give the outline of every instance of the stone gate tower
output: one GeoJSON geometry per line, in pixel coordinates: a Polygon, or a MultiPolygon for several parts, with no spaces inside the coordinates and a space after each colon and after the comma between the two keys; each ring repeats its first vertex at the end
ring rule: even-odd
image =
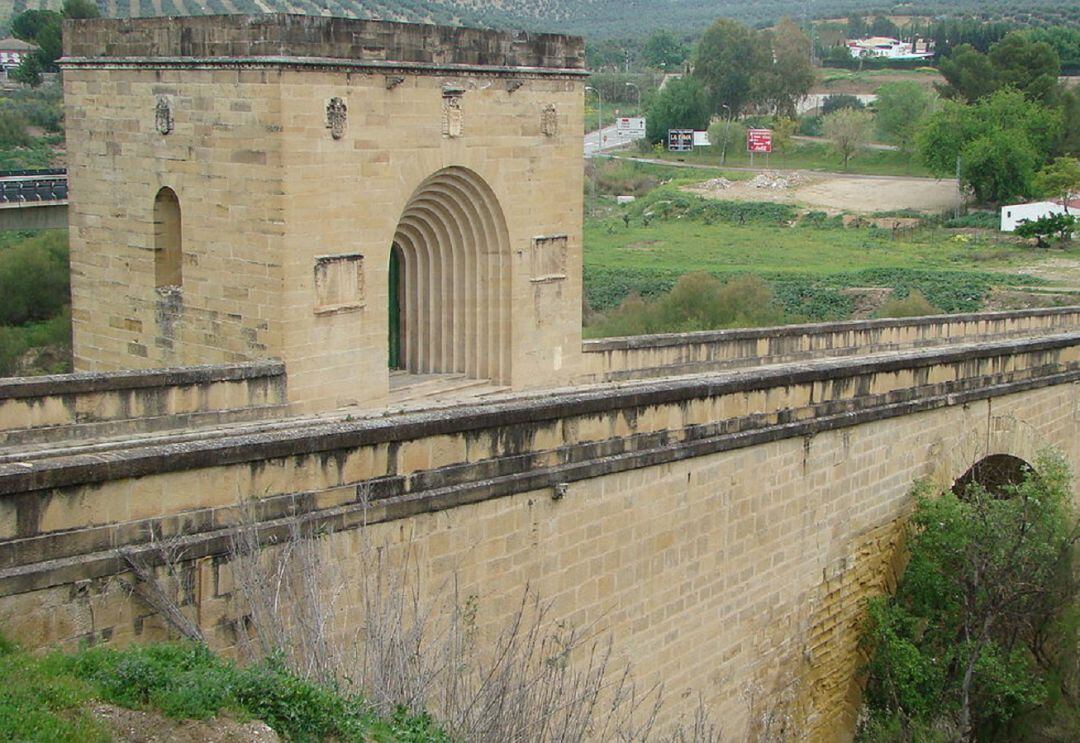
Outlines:
{"type": "Polygon", "coordinates": [[[281,358],[286,364],[290,400],[300,411],[385,401],[392,367],[413,374],[454,373],[520,388],[563,382],[574,376],[580,355],[582,128],[584,49],[580,38],[306,16],[268,15],[71,21],[65,24],[63,69],[69,165],[74,360],[78,370],[111,370],[281,358]]]}

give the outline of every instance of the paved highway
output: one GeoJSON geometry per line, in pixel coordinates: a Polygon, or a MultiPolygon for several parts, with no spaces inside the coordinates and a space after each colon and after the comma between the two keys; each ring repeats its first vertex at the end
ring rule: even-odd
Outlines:
{"type": "Polygon", "coordinates": [[[587,132],[584,137],[584,153],[587,158],[607,150],[614,149],[633,141],[631,137],[619,132],[614,125],[603,129],[599,132],[595,131],[587,132]]]}

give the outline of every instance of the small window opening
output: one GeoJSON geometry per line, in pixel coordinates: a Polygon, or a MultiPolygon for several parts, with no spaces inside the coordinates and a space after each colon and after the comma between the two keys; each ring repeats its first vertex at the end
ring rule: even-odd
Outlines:
{"type": "Polygon", "coordinates": [[[157,194],[154,204],[154,213],[155,283],[157,288],[182,287],[182,237],[181,214],[178,197],[172,189],[164,187],[157,194]]]}

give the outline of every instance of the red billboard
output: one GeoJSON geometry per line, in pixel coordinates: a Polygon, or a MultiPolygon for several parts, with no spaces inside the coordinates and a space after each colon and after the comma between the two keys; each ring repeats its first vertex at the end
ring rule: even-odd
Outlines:
{"type": "Polygon", "coordinates": [[[772,153],[772,131],[768,129],[749,129],[747,132],[747,150],[751,153],[772,153]]]}

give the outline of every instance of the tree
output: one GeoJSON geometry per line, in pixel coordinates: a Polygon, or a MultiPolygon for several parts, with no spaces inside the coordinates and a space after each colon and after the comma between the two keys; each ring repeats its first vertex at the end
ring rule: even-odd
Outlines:
{"type": "Polygon", "coordinates": [[[901,81],[884,84],[876,92],[876,122],[879,131],[889,139],[893,141],[905,152],[910,152],[913,146],[917,127],[934,105],[934,96],[923,86],[913,81],[901,81]]]}
{"type": "Polygon", "coordinates": [[[794,136],[798,130],[799,122],[792,118],[778,117],[774,119],[772,126],[772,141],[774,150],[781,152],[787,152],[793,141],[794,136]]]}
{"type": "Polygon", "coordinates": [[[1069,240],[1077,224],[1075,216],[1064,213],[1046,215],[1036,220],[1022,220],[1015,230],[1016,235],[1026,238],[1036,238],[1037,247],[1044,248],[1049,247],[1046,239],[1056,234],[1062,242],[1069,240]]]}
{"type": "Polygon", "coordinates": [[[1038,172],[1035,177],[1035,190],[1041,195],[1051,197],[1061,201],[1067,214],[1069,207],[1069,200],[1075,195],[1080,193],[1080,161],[1073,157],[1058,157],[1051,163],[1038,172]]]}
{"type": "Polygon", "coordinates": [[[1012,132],[999,128],[993,128],[965,145],[961,152],[960,180],[971,188],[977,201],[984,203],[1003,203],[1030,196],[1033,192],[1033,177],[1040,161],[1039,155],[1028,142],[1014,136],[1012,132]]]}
{"type": "Polygon", "coordinates": [[[31,9],[22,12],[12,18],[10,28],[12,36],[21,40],[34,43],[39,31],[47,24],[54,21],[57,15],[54,11],[31,9]]]}
{"type": "Polygon", "coordinates": [[[973,102],[1003,87],[1009,86],[1022,91],[1029,99],[1051,104],[1059,94],[1058,76],[1060,72],[1060,61],[1057,53],[1049,43],[1033,41],[1027,34],[1012,32],[991,46],[987,54],[983,54],[967,43],[957,46],[948,57],[941,60],[939,68],[947,83],[939,88],[944,97],[961,99],[973,102]]]}
{"type": "Polygon", "coordinates": [[[975,740],[999,732],[1020,714],[1045,701],[1056,668],[1063,663],[1054,642],[1055,628],[1076,596],[1076,581],[1070,561],[1078,533],[1067,467],[1060,456],[1044,454],[1018,485],[1006,485],[991,490],[975,482],[957,493],[922,483],[913,491],[916,503],[907,538],[910,560],[893,596],[871,601],[863,645],[873,653],[869,664],[866,698],[869,721],[863,733],[867,739],[975,740]]]}
{"type": "Polygon", "coordinates": [[[18,81],[35,87],[40,84],[42,72],[56,72],[58,68],[56,63],[62,54],[62,18],[76,19],[95,18],[101,16],[97,6],[92,0],[64,0],[61,13],[44,10],[27,10],[14,17],[11,22],[12,33],[18,38],[36,44],[39,48],[24,57],[12,77],[18,81]]]}
{"type": "Polygon", "coordinates": [[[847,170],[850,158],[869,140],[873,124],[873,116],[867,111],[845,108],[823,117],[823,128],[824,136],[831,141],[833,148],[842,156],[844,169],[847,170]]]}
{"type": "Polygon", "coordinates": [[[959,160],[961,181],[982,200],[993,201],[1030,196],[1034,188],[1034,175],[1048,156],[1058,138],[1062,120],[1061,112],[1026,99],[1022,93],[1007,87],[970,105],[947,100],[941,109],[928,115],[917,130],[915,141],[920,159],[939,177],[954,174],[959,160]]]}
{"type": "Polygon", "coordinates": [[[1029,99],[1050,103],[1055,100],[1058,92],[1058,77],[1060,73],[1060,60],[1056,51],[1047,43],[1034,41],[1025,34],[1014,32],[1009,34],[990,48],[989,59],[995,70],[1000,85],[1013,87],[1024,92],[1029,99]]]}
{"type": "Polygon", "coordinates": [[[848,38],[856,39],[864,37],[867,33],[867,26],[863,16],[854,14],[848,17],[847,28],[847,34],[848,38]]]}
{"type": "Polygon", "coordinates": [[[963,44],[956,47],[949,56],[940,61],[939,70],[947,82],[938,88],[943,97],[973,102],[992,93],[1000,87],[997,72],[987,56],[979,52],[971,45],[963,44]]]}
{"type": "Polygon", "coordinates": [[[808,93],[815,81],[815,73],[810,59],[812,46],[809,38],[791,19],[784,17],[772,32],[758,35],[766,52],[751,76],[752,85],[751,96],[754,101],[765,104],[769,110],[780,116],[793,118],[796,114],[796,103],[808,93]]]}
{"type": "Polygon", "coordinates": [[[720,149],[722,156],[722,164],[726,163],[726,153],[731,149],[742,147],[746,140],[746,127],[740,121],[729,119],[718,119],[708,126],[708,134],[711,147],[720,149]]]}
{"type": "Polygon", "coordinates": [[[669,81],[658,94],[649,108],[647,120],[647,138],[652,142],[665,141],[667,130],[675,128],[703,130],[708,126],[711,114],[708,98],[704,87],[695,77],[685,77],[669,81]]]}
{"type": "Polygon", "coordinates": [[[688,54],[686,46],[670,31],[666,29],[658,29],[652,33],[646,41],[642,49],[642,60],[648,67],[672,70],[678,69],[686,59],[688,54]]]}
{"type": "Polygon", "coordinates": [[[1062,94],[1059,101],[1063,119],[1062,138],[1057,142],[1055,151],[1065,155],[1080,156],[1080,89],[1072,88],[1067,88],[1062,94]]]}
{"type": "Polygon", "coordinates": [[[869,28],[869,35],[893,38],[899,36],[899,28],[887,17],[879,14],[874,17],[869,28]]]}
{"type": "Polygon", "coordinates": [[[763,64],[764,52],[756,33],[741,23],[725,18],[720,18],[705,31],[695,51],[693,75],[705,87],[712,112],[720,112],[725,104],[730,107],[731,115],[738,116],[752,99],[752,75],[763,64]]]}
{"type": "Polygon", "coordinates": [[[64,0],[62,8],[62,16],[69,19],[87,19],[100,17],[100,12],[96,3],[91,0],[64,0]]]}
{"type": "Polygon", "coordinates": [[[41,66],[37,55],[32,53],[24,56],[17,67],[9,73],[10,78],[16,82],[35,88],[42,83],[41,66]]]}
{"type": "Polygon", "coordinates": [[[827,115],[835,111],[847,108],[861,110],[865,108],[865,104],[855,95],[849,94],[833,94],[826,97],[823,102],[821,109],[822,115],[827,115]]]}

